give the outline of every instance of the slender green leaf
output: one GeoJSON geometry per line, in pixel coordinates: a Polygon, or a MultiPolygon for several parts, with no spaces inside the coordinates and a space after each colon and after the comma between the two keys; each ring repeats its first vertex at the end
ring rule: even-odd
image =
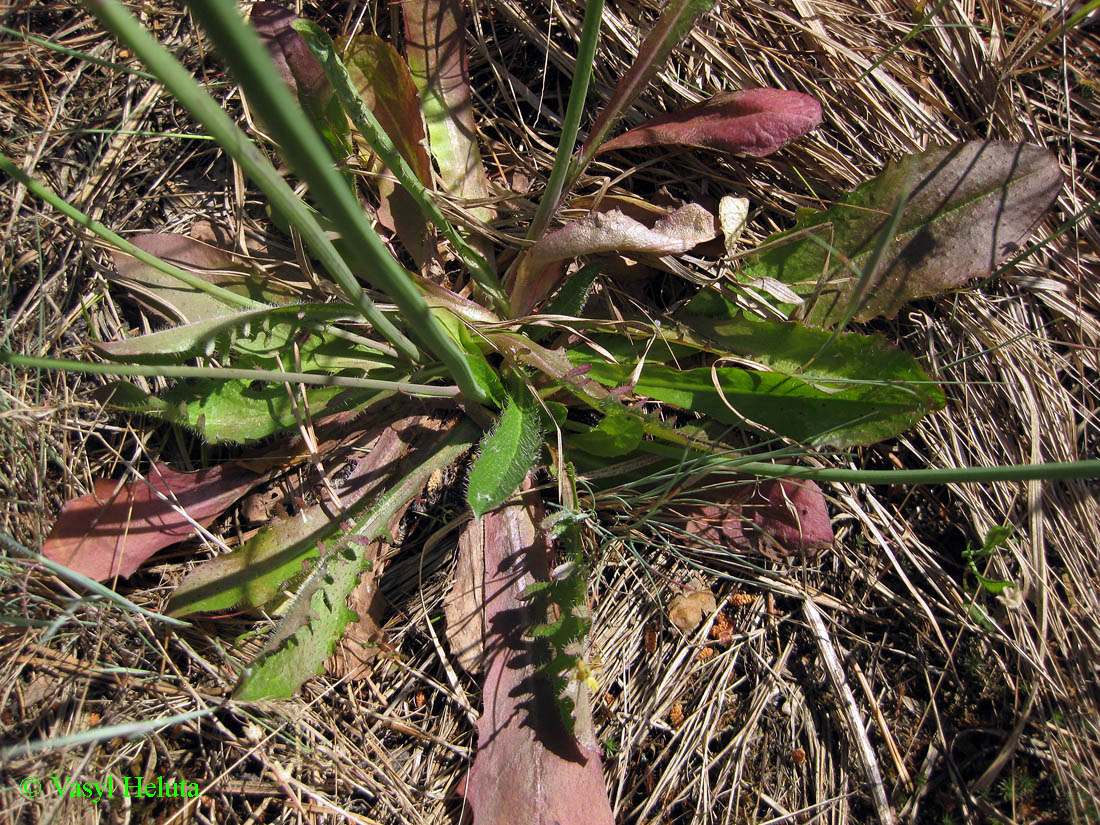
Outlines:
{"type": "Polygon", "coordinates": [[[603,14],[604,0],[589,0],[586,5],[569,98],[553,166],[545,189],[527,235],[527,240],[538,240],[545,230],[561,198],[563,187],[567,178],[581,120],[587,100],[587,94],[593,71],[594,58],[603,14]]]}

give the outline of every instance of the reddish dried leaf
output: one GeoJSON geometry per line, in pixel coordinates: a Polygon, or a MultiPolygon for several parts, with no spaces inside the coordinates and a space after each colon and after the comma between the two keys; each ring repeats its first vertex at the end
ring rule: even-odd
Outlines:
{"type": "Polygon", "coordinates": [[[813,481],[772,480],[755,485],[729,488],[723,491],[724,500],[692,507],[679,507],[678,512],[687,519],[685,530],[703,540],[735,550],[757,548],[770,556],[779,557],[773,548],[775,543],[789,551],[812,554],[832,544],[834,536],[823,494],[813,481]]]}
{"type": "Polygon", "coordinates": [[[821,123],[823,110],[817,100],[799,92],[762,88],[718,94],[701,103],[651,119],[644,124],[604,143],[596,154],[616,149],[661,145],[684,145],[758,157],[773,153],[788,142],[804,135],[821,123]]]}
{"type": "MultiPolygon", "coordinates": [[[[424,144],[426,136],[417,89],[406,62],[392,45],[374,35],[359,35],[348,43],[344,58],[355,89],[400,153],[425,187],[432,189],[431,162],[424,144]]],[[[396,233],[420,267],[425,260],[424,238],[427,228],[426,219],[410,195],[392,180],[384,178],[379,180],[380,203],[378,217],[381,224],[396,233]]]]}
{"type": "Polygon", "coordinates": [[[253,5],[250,20],[264,42],[281,76],[303,103],[322,109],[332,94],[332,88],[319,62],[313,55],[302,36],[291,26],[298,16],[289,9],[273,2],[258,2],[253,5]]]}
{"type": "Polygon", "coordinates": [[[484,710],[478,722],[478,751],[465,783],[464,793],[473,811],[475,825],[526,823],[533,825],[611,825],[613,820],[596,743],[579,744],[566,732],[549,687],[535,680],[524,632],[532,624],[520,595],[536,578],[547,578],[547,554],[535,527],[538,499],[528,492],[523,503],[497,509],[468,525],[470,552],[484,553],[484,625],[486,629],[487,672],[483,690],[484,710]]]}
{"type": "Polygon", "coordinates": [[[115,577],[128,578],[145,561],[159,550],[190,537],[195,531],[194,522],[206,527],[235,501],[265,478],[234,464],[225,464],[195,473],[179,473],[158,462],[143,480],[125,483],[107,479],[96,480],[92,494],[68,502],[42,548],[45,556],[95,580],[102,581],[115,577]],[[180,513],[179,508],[186,512],[190,520],[180,513]]]}

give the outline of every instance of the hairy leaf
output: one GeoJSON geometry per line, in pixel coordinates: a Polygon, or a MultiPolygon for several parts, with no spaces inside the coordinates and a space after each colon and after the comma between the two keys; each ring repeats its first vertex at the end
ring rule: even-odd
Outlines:
{"type": "Polygon", "coordinates": [[[592,454],[609,458],[627,455],[636,449],[644,433],[644,428],[640,418],[628,415],[610,415],[601,420],[598,426],[587,432],[571,434],[566,440],[569,444],[592,454]]]}
{"type": "Polygon", "coordinates": [[[362,516],[356,518],[324,550],[287,613],[256,661],[244,671],[234,697],[241,702],[288,698],[308,679],[320,673],[348,623],[357,619],[357,614],[348,609],[346,601],[369,562],[371,542],[393,533],[405,510],[433,472],[443,468],[471,446],[470,427],[460,426],[441,438],[435,429],[428,432],[403,462],[400,480],[384,492],[362,516]]]}
{"type": "Polygon", "coordinates": [[[482,439],[480,454],[469,475],[468,501],[476,517],[480,517],[502,503],[515,491],[534,463],[540,447],[541,416],[522,389],[512,395],[505,407],[496,427],[482,439]]]}
{"type": "MultiPolygon", "coordinates": [[[[339,520],[332,517],[330,502],[320,502],[274,520],[236,550],[215,557],[191,571],[175,591],[169,603],[169,613],[176,616],[235,608],[257,607],[276,597],[289,579],[299,576],[304,570],[304,563],[318,555],[318,544],[340,529],[339,520]]],[[[340,475],[342,482],[337,492],[341,504],[350,515],[392,478],[409,447],[401,435],[407,426],[384,424],[384,416],[376,426],[349,434],[344,432],[343,415],[333,426],[325,422],[317,427],[316,434],[320,440],[335,430],[338,438],[322,441],[318,449],[324,451],[326,470],[340,475]],[[339,463],[345,456],[349,461],[347,468],[339,463]]]]}
{"type": "MultiPolygon", "coordinates": [[[[721,422],[739,426],[761,425],[782,435],[813,445],[847,446],[871,443],[909,428],[938,403],[938,397],[920,385],[876,381],[859,383],[725,367],[680,370],[656,364],[645,364],[633,392],[688,410],[704,413],[721,422]]],[[[619,387],[632,380],[633,365],[608,363],[595,354],[575,351],[569,353],[573,362],[591,366],[586,376],[607,386],[619,387]]]]}
{"type": "Polygon", "coordinates": [[[763,277],[779,280],[813,302],[805,317],[812,323],[829,326],[850,317],[860,322],[879,316],[894,317],[902,305],[913,299],[958,288],[972,278],[985,276],[1013,252],[1046,211],[1062,187],[1062,176],[1056,157],[1047,149],[1019,142],[971,142],[956,147],[931,149],[890,164],[878,177],[862,185],[829,210],[801,216],[795,229],[769,238],[766,243],[780,245],[745,260],[743,275],[748,279],[763,277]],[[892,237],[882,237],[899,214],[892,237]]]}
{"type": "Polygon", "coordinates": [[[800,92],[764,88],[720,93],[705,101],[678,111],[659,116],[601,145],[596,154],[626,148],[662,145],[682,145],[756,157],[768,156],[787,143],[804,135],[821,123],[822,117],[821,105],[813,98],[800,92]]]}
{"type": "MultiPolygon", "coordinates": [[[[263,337],[262,326],[285,325],[287,331],[283,336],[283,346],[302,331],[306,317],[310,322],[331,321],[343,318],[355,319],[355,315],[345,307],[333,304],[309,304],[286,307],[275,307],[234,312],[206,320],[183,325],[114,342],[92,342],[92,346],[106,357],[132,362],[177,363],[183,359],[227,351],[232,343],[240,338],[263,337]]],[[[380,362],[368,362],[367,368],[380,365],[380,362]]]]}
{"type": "Polygon", "coordinates": [[[237,499],[262,480],[263,476],[229,463],[193,473],[179,473],[162,463],[157,463],[139,481],[123,482],[106,479],[96,480],[92,494],[67,502],[42,548],[43,555],[97,581],[130,576],[151,556],[159,550],[188,538],[196,532],[195,523],[207,527],[237,499]]]}
{"type": "Polygon", "coordinates": [[[567,731],[558,712],[556,698],[541,679],[536,678],[530,643],[523,637],[533,621],[522,594],[535,580],[548,578],[547,554],[535,524],[538,505],[532,493],[526,493],[522,502],[491,511],[466,528],[479,534],[469,545],[483,554],[487,672],[484,683],[482,713],[478,721],[478,750],[464,785],[464,794],[472,809],[475,825],[522,822],[543,825],[610,825],[614,820],[606,792],[596,741],[577,742],[567,731]]]}
{"type": "MultiPolygon", "coordinates": [[[[241,380],[190,379],[178,383],[160,397],[149,395],[129,382],[114,382],[96,393],[96,397],[116,408],[155,416],[167,421],[193,430],[214,443],[254,441],[293,426],[297,423],[287,385],[241,380]]],[[[381,391],[322,386],[306,389],[306,395],[313,415],[319,416],[364,406],[384,395],[381,391]]]]}
{"type": "Polygon", "coordinates": [[[648,227],[619,211],[595,212],[547,234],[527,251],[518,269],[512,294],[512,310],[514,315],[525,315],[555,288],[561,275],[561,269],[552,267],[554,263],[585,255],[603,253],[669,255],[682,253],[705,241],[715,238],[718,230],[714,215],[698,204],[687,204],[648,227]]]}
{"type": "Polygon", "coordinates": [[[186,576],[174,592],[168,604],[167,615],[184,616],[197,613],[260,607],[278,596],[286,583],[308,570],[310,561],[319,555],[318,543],[339,530],[339,524],[319,508],[312,508],[304,512],[278,518],[262,529],[251,539],[231,552],[219,555],[199,565],[186,576]]]}

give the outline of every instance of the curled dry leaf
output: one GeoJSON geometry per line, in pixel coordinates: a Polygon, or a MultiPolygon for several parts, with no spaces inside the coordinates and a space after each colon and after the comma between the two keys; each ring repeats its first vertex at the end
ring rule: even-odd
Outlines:
{"type": "Polygon", "coordinates": [[[692,203],[683,206],[648,226],[618,210],[595,212],[549,233],[527,251],[517,271],[512,300],[512,314],[519,316],[527,313],[556,287],[563,270],[554,264],[581,256],[605,253],[667,255],[681,254],[704,242],[716,238],[718,231],[715,216],[701,205],[692,203]]]}
{"type": "Polygon", "coordinates": [[[142,480],[124,483],[107,479],[96,480],[92,493],[66,503],[42,549],[43,555],[97,581],[130,576],[157,551],[192,536],[196,530],[194,523],[207,527],[234,502],[265,478],[234,464],[225,464],[193,473],[178,473],[162,463],[156,463],[142,480]]]}
{"type": "Polygon", "coordinates": [[[668,607],[669,618],[673,625],[683,632],[687,633],[692,631],[702,622],[704,617],[715,611],[717,606],[715,597],[711,589],[699,589],[686,592],[673,598],[668,607]]]}
{"type": "Polygon", "coordinates": [[[787,143],[804,135],[822,122],[822,109],[818,100],[799,92],[765,88],[719,93],[698,104],[653,118],[644,124],[602,144],[596,154],[616,149],[662,145],[683,145],[757,157],[769,155],[787,143]]]}

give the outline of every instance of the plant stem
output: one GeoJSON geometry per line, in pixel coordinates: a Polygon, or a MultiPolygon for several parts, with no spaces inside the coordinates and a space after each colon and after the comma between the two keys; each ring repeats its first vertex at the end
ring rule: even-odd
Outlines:
{"type": "MultiPolygon", "coordinates": [[[[817,468],[734,459],[727,456],[714,458],[696,457],[700,470],[705,468],[712,472],[732,472],[772,478],[803,478],[812,480],[879,485],[903,484],[909,485],[1008,482],[1035,480],[1068,480],[1100,477],[1100,460],[1089,460],[1032,464],[911,470],[861,470],[845,468],[817,468]]],[[[682,456],[684,452],[650,443],[647,450],[673,457],[682,456]]]]}
{"type": "Polygon", "coordinates": [[[257,380],[274,383],[287,383],[385,390],[419,396],[442,397],[454,397],[460,393],[459,387],[415,384],[404,382],[321,374],[274,371],[266,370],[158,365],[129,365],[101,364],[69,360],[27,356],[0,351],[0,363],[20,367],[63,370],[77,372],[126,376],[144,376],[186,378],[203,378],[233,380],[257,380]]]}
{"type": "Polygon", "coordinates": [[[41,199],[74,221],[127,254],[155,269],[179,280],[187,285],[211,295],[231,305],[251,309],[260,309],[266,305],[211,283],[181,268],[161,260],[123,238],[72,205],[44,185],[29,176],[5,155],[0,154],[0,169],[25,186],[30,193],[41,199]]]}
{"type": "MultiPolygon", "coordinates": [[[[489,396],[476,378],[461,348],[454,342],[431,311],[411,277],[376,235],[355,195],[333,163],[321,137],[275,69],[275,65],[256,32],[241,19],[234,4],[220,0],[188,0],[187,5],[208,34],[256,110],[262,113],[264,122],[292,167],[309,184],[311,196],[340,232],[355,270],[363,273],[398,306],[407,326],[447,367],[465,396],[487,403],[489,396]]],[[[354,304],[364,295],[346,263],[333,274],[354,304]]]]}
{"type": "Polygon", "coordinates": [[[526,237],[529,241],[540,238],[552,218],[560,199],[574,149],[593,71],[594,57],[602,19],[604,0],[591,0],[586,8],[569,99],[553,167],[535,216],[526,237]]]}
{"type": "Polygon", "coordinates": [[[431,221],[451,243],[479,286],[492,300],[498,311],[503,311],[508,305],[502,286],[485,259],[459,233],[446,218],[427,189],[371,111],[355,91],[348,70],[337,54],[333,43],[326,33],[310,21],[299,20],[295,26],[321,65],[344,109],[373,150],[417,205],[424,217],[431,221]]]}
{"type": "MultiPolygon", "coordinates": [[[[294,193],[279,173],[214,100],[167,50],[146,31],[118,0],[85,0],[86,7],[148,66],[182,106],[194,116],[264,192],[275,208],[298,228],[303,240],[365,318],[407,359],[417,361],[420,355],[415,345],[384,316],[365,293],[307,206],[294,193]]],[[[287,105],[297,108],[288,89],[284,89],[287,105]]],[[[268,65],[267,74],[274,76],[274,68],[268,65]]],[[[234,17],[236,11],[220,5],[234,17]]]]}

